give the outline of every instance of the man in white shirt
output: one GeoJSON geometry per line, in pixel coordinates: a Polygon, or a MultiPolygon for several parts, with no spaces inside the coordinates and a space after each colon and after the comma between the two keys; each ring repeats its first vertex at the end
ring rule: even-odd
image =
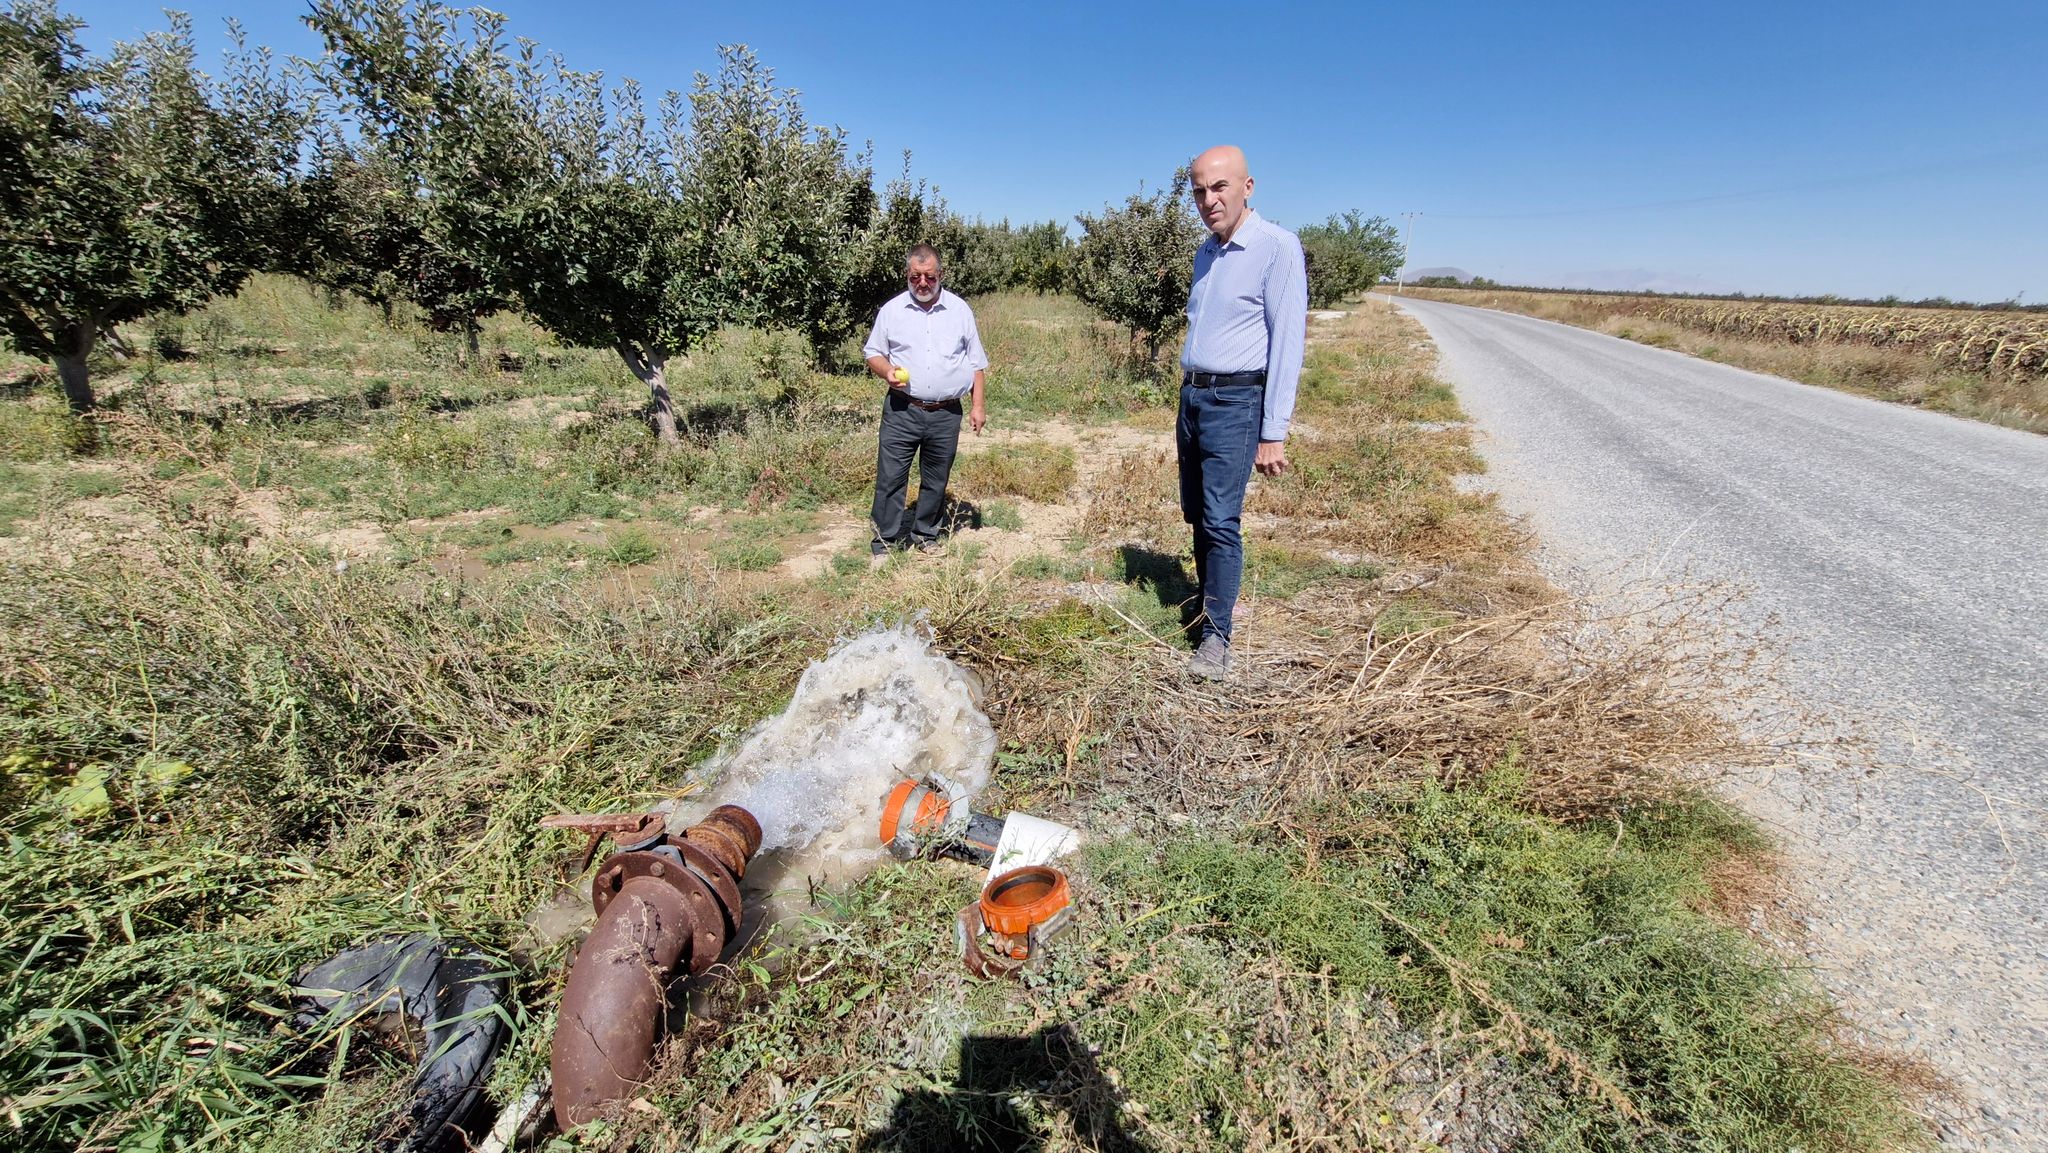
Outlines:
{"type": "Polygon", "coordinates": [[[906,262],[907,290],[883,305],[863,350],[869,370],[888,384],[883,408],[872,519],[871,566],[880,566],[892,548],[914,547],[924,552],[939,552],[946,484],[956,452],[964,398],[970,402],[965,417],[977,435],[985,425],[984,392],[987,360],[972,311],[961,298],[941,287],[943,272],[937,251],[922,243],[909,252],[906,262]],[[920,490],[911,524],[904,526],[908,472],[913,455],[918,458],[920,490]]]}

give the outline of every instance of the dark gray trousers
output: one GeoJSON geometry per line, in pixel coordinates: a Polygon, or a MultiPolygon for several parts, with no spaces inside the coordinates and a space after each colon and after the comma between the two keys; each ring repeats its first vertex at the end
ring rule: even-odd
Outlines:
{"type": "Polygon", "coordinates": [[[875,553],[937,539],[941,529],[946,485],[955,456],[962,419],[962,406],[957,400],[937,409],[924,409],[912,404],[905,393],[891,389],[885,398],[880,431],[875,494],[872,512],[874,536],[870,549],[875,553]],[[905,495],[912,456],[918,457],[920,490],[911,526],[905,531],[905,495]]]}

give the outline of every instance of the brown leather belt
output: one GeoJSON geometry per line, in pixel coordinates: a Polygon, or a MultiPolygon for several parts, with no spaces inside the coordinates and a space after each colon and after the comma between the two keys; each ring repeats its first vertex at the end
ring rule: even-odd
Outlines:
{"type": "Polygon", "coordinates": [[[942,401],[924,401],[912,398],[906,397],[906,403],[914,407],[928,411],[952,409],[958,407],[961,402],[958,397],[942,401]]]}
{"type": "Polygon", "coordinates": [[[1227,374],[1219,374],[1184,370],[1182,384],[1196,388],[1205,388],[1247,385],[1264,385],[1267,373],[1261,371],[1227,374]]]}

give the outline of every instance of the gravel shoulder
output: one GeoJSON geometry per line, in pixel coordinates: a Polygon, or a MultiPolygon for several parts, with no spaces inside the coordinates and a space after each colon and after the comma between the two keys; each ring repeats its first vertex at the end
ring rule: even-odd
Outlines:
{"type": "Polygon", "coordinates": [[[2038,789],[2048,750],[2048,439],[1831,392],[1531,318],[1433,302],[1403,301],[1439,345],[1441,377],[1458,389],[1505,507],[1537,531],[1552,578],[1578,591],[1677,577],[1733,582],[1747,591],[1743,612],[1783,655],[1782,688],[1801,704],[1805,738],[1856,737],[1857,753],[1806,757],[1748,788],[1743,801],[1782,834],[1810,958],[1856,1022],[1885,1043],[1922,1056],[1954,1083],[1964,1101],[1940,1120],[1943,1143],[1959,1148],[2048,1149],[2048,895],[2048,827],[2038,789]]]}

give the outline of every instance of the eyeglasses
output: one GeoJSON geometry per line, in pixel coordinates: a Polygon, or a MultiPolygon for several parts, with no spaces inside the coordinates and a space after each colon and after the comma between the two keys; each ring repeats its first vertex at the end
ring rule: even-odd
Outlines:
{"type": "Polygon", "coordinates": [[[939,273],[913,273],[908,274],[908,281],[915,283],[935,283],[941,278],[939,273]]]}

